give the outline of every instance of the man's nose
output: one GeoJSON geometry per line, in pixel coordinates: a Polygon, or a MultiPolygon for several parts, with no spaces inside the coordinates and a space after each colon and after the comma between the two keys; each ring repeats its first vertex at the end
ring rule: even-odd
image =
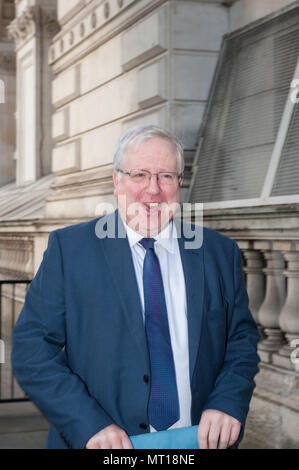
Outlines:
{"type": "Polygon", "coordinates": [[[151,178],[147,186],[146,191],[150,193],[151,194],[156,194],[160,192],[160,187],[158,181],[158,175],[151,175],[151,178]]]}

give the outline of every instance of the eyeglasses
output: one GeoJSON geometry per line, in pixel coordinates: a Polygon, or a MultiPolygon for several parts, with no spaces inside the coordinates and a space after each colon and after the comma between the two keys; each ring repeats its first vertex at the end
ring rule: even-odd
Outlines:
{"type": "Polygon", "coordinates": [[[160,185],[176,185],[182,176],[182,175],[175,172],[166,172],[152,173],[146,170],[133,169],[129,171],[126,171],[119,169],[117,171],[124,174],[129,175],[130,179],[133,183],[142,184],[149,184],[152,176],[155,175],[157,176],[157,180],[160,185]]]}

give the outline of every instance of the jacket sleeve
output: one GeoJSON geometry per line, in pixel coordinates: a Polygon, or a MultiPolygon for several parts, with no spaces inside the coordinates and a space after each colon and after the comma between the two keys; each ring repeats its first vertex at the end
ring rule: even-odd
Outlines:
{"type": "Polygon", "coordinates": [[[240,421],[242,425],[240,436],[243,434],[245,423],[249,408],[249,404],[255,387],[254,377],[258,371],[258,363],[260,359],[257,353],[257,343],[260,337],[256,324],[248,308],[248,297],[243,276],[242,265],[240,251],[236,243],[234,242],[234,301],[228,312],[228,327],[226,351],[222,367],[215,382],[214,387],[207,400],[204,406],[203,411],[207,409],[216,409],[226,413],[240,421]]]}
{"type": "Polygon", "coordinates": [[[112,419],[89,393],[85,384],[68,366],[66,344],[65,306],[63,265],[58,236],[55,231],[50,234],[48,246],[39,269],[28,290],[23,308],[13,331],[13,341],[11,358],[14,373],[20,385],[31,399],[38,406],[49,422],[53,424],[64,440],[74,448],[84,448],[89,438],[106,426],[112,424],[112,419]]]}

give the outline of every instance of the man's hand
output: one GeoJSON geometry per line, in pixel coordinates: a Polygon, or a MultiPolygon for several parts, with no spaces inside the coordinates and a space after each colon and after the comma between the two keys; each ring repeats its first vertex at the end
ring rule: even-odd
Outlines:
{"type": "Polygon", "coordinates": [[[90,438],[86,445],[86,449],[133,449],[131,442],[126,432],[118,426],[113,424],[106,427],[96,434],[90,438]]]}
{"type": "Polygon", "coordinates": [[[217,443],[219,449],[225,449],[233,445],[238,438],[242,424],[236,419],[225,413],[212,409],[208,409],[203,412],[201,418],[198,429],[198,441],[200,449],[217,449],[217,443]]]}

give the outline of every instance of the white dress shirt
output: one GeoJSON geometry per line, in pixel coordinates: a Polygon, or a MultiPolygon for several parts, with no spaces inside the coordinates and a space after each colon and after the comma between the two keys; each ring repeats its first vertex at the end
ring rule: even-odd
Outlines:
{"type": "MultiPolygon", "coordinates": [[[[187,426],[191,426],[191,393],[189,373],[188,328],[187,323],[187,312],[185,282],[175,224],[171,223],[155,237],[155,252],[159,260],[164,288],[167,309],[170,334],[175,367],[179,401],[180,413],[180,419],[169,428],[170,429],[187,426]]],[[[131,249],[144,318],[143,268],[143,264],[146,250],[139,242],[143,237],[125,224],[129,243],[131,249]]],[[[152,432],[156,430],[150,425],[150,431],[152,432]]]]}

